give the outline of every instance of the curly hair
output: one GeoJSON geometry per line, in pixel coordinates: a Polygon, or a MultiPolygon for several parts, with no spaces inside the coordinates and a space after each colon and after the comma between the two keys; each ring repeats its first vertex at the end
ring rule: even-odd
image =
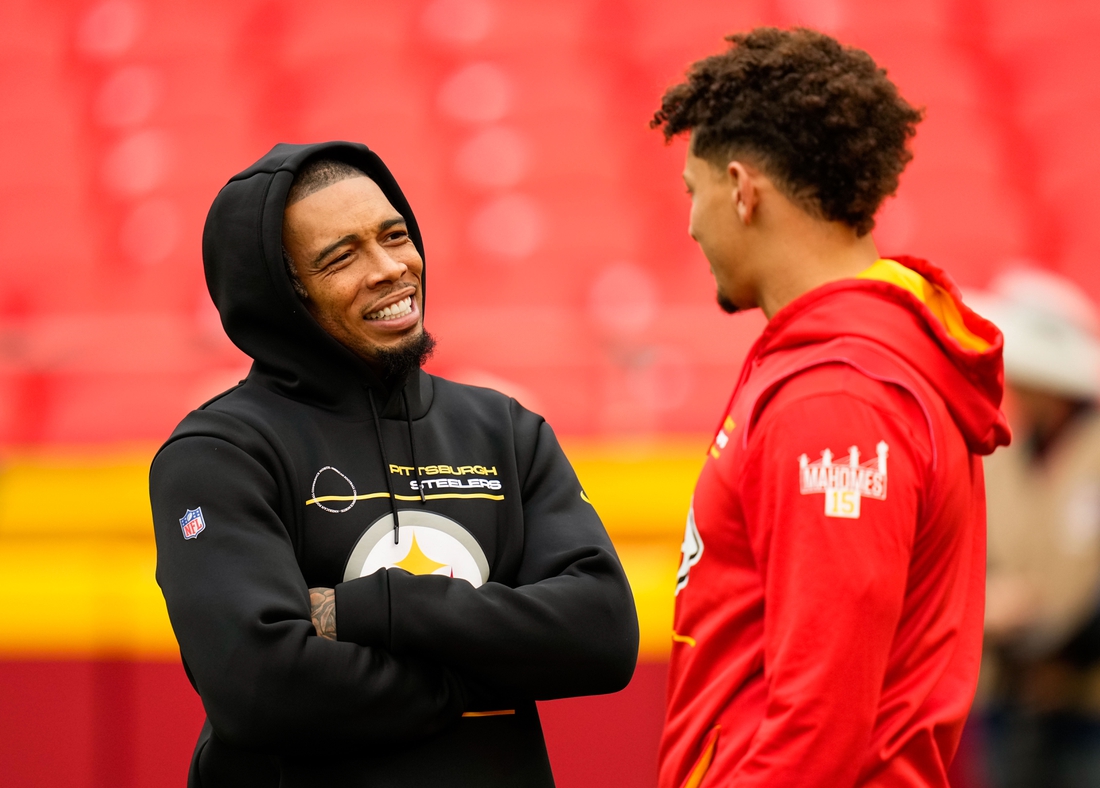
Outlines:
{"type": "Polygon", "coordinates": [[[901,98],[896,87],[867,53],[810,29],[761,28],[727,37],[731,45],[725,53],[699,60],[688,70],[686,82],[668,89],[650,124],[652,128],[662,127],[666,142],[682,132],[691,132],[691,153],[721,168],[740,155],[759,165],[785,194],[814,215],[851,226],[861,237],[874,228],[874,215],[884,199],[896,191],[900,174],[913,156],[907,146],[924,114],[901,98]]]}

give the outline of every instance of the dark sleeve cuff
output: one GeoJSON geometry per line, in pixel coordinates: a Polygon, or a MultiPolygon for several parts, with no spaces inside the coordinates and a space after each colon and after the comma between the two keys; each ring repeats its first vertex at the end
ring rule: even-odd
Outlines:
{"type": "Polygon", "coordinates": [[[349,642],[364,646],[390,647],[390,607],[388,573],[384,568],[372,574],[336,585],[334,590],[337,640],[349,642]]]}

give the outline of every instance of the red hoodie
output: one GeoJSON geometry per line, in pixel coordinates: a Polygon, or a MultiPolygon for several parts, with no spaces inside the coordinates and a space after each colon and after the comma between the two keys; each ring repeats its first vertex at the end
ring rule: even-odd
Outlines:
{"type": "Polygon", "coordinates": [[[999,405],[1002,393],[1001,336],[995,327],[963,306],[956,287],[944,273],[919,259],[896,258],[914,288],[862,278],[836,281],[804,295],[775,315],[750,353],[693,495],[678,582],[667,716],[660,757],[660,788],[816,786],[943,786],[976,687],[982,640],[985,558],[985,501],[980,457],[1010,439],[999,405]]]}

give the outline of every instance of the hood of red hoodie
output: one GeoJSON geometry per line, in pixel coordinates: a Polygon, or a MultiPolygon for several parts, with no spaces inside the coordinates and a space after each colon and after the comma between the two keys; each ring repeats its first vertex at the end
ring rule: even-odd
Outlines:
{"type": "Polygon", "coordinates": [[[850,336],[876,343],[903,357],[939,393],[964,437],[970,451],[985,456],[1011,440],[1011,432],[1000,408],[1003,395],[1002,334],[994,325],[969,309],[963,302],[958,287],[945,272],[926,261],[909,257],[892,257],[894,261],[920,274],[925,280],[946,292],[955,302],[966,328],[989,345],[983,350],[968,349],[961,344],[918,297],[890,282],[870,279],[847,279],[835,281],[804,294],[774,315],[752,349],[743,372],[743,380],[752,367],[771,354],[850,336]]]}

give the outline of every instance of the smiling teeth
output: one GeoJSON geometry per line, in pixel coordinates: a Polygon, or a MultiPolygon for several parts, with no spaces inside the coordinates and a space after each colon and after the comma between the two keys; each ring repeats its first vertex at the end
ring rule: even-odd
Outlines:
{"type": "Polygon", "coordinates": [[[410,296],[381,310],[367,315],[368,320],[390,319],[402,317],[410,313],[412,309],[412,297],[410,296]]]}

